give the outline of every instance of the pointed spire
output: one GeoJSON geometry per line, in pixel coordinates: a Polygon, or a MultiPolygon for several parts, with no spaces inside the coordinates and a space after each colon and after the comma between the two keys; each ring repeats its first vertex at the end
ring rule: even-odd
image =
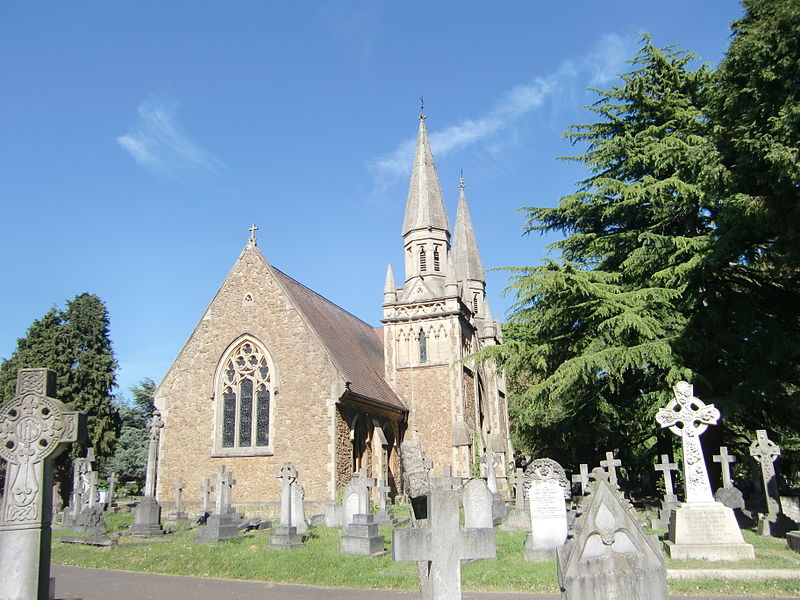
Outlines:
{"type": "Polygon", "coordinates": [[[384,303],[395,303],[397,300],[397,291],[392,266],[389,262],[387,269],[384,291],[384,303]]]}
{"type": "Polygon", "coordinates": [[[438,178],[425,125],[425,115],[421,114],[419,118],[419,127],[415,155],[410,182],[402,233],[404,237],[413,230],[434,228],[449,233],[449,223],[443,200],[438,178]]]}
{"type": "Polygon", "coordinates": [[[449,296],[458,296],[458,283],[450,255],[448,254],[446,261],[445,272],[445,294],[449,296]]]}
{"type": "Polygon", "coordinates": [[[485,276],[466,200],[463,173],[459,185],[459,198],[454,235],[453,236],[452,251],[454,267],[459,281],[472,281],[485,282],[485,276]]]}

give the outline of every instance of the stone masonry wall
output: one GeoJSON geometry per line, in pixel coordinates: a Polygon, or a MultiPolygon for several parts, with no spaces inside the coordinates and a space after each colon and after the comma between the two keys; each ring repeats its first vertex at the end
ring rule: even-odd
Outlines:
{"type": "Polygon", "coordinates": [[[185,481],[184,499],[188,502],[200,502],[200,485],[206,477],[212,477],[220,464],[232,471],[237,483],[233,489],[233,502],[258,502],[279,500],[280,489],[276,474],[283,462],[291,461],[299,471],[298,481],[305,487],[306,500],[331,501],[332,470],[330,414],[327,405],[332,387],[340,378],[317,340],[283,292],[258,250],[248,244],[157,390],[156,402],[166,422],[161,438],[157,497],[168,502],[173,500],[172,484],[178,476],[185,481]],[[215,403],[220,399],[213,399],[215,370],[229,345],[244,334],[252,335],[271,355],[275,368],[278,390],[273,399],[274,436],[271,441],[274,452],[273,456],[212,457],[217,416],[215,403]]]}

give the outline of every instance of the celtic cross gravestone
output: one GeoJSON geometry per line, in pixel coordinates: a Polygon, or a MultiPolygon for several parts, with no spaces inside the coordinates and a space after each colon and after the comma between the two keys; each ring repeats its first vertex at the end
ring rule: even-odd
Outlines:
{"type": "Polygon", "coordinates": [[[6,463],[6,474],[0,522],[0,564],[2,571],[0,578],[0,598],[18,598],[44,600],[49,599],[52,503],[53,461],[68,445],[85,436],[85,414],[67,410],[66,406],[56,399],[56,373],[47,369],[20,369],[17,374],[16,396],[0,409],[0,455],[6,463]]]}

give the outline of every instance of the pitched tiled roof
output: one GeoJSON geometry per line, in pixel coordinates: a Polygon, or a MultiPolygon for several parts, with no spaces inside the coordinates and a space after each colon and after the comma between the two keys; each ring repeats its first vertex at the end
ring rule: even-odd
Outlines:
{"type": "Polygon", "coordinates": [[[349,389],[357,395],[377,401],[394,409],[406,410],[405,406],[388,384],[384,378],[384,352],[380,336],[374,328],[290,277],[273,266],[272,268],[279,280],[324,345],[336,365],[350,384],[349,389]]]}

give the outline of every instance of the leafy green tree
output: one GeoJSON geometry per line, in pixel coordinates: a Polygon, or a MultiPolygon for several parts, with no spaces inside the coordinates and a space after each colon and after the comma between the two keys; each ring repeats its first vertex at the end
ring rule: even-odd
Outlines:
{"type": "Polygon", "coordinates": [[[692,313],[708,300],[714,274],[707,266],[714,239],[715,198],[706,193],[703,183],[718,176],[717,156],[708,134],[709,125],[703,114],[713,79],[707,68],[689,69],[692,56],[670,49],[657,49],[647,37],[621,84],[599,93],[599,100],[589,108],[601,120],[573,127],[565,137],[587,149],[583,154],[566,158],[584,163],[590,172],[576,193],[564,197],[556,208],[527,207],[526,233],[558,231],[567,236],[552,246],[560,252],[560,260],[547,260],[543,265],[514,269],[510,289],[517,299],[504,329],[505,343],[484,353],[503,362],[514,386],[511,407],[517,441],[537,454],[557,453],[571,463],[595,461],[599,450],[617,450],[628,463],[649,455],[655,442],[653,414],[669,397],[668,385],[682,378],[696,379],[697,373],[682,355],[684,334],[692,313]]]}
{"type": "Polygon", "coordinates": [[[146,424],[154,409],[153,398],[156,386],[152,379],[146,378],[137,385],[131,387],[130,391],[133,397],[130,403],[120,401],[117,408],[120,416],[121,424],[121,432],[113,455],[108,464],[108,470],[116,473],[122,482],[135,481],[141,486],[144,478],[149,440],[149,434],[146,424]]]}

